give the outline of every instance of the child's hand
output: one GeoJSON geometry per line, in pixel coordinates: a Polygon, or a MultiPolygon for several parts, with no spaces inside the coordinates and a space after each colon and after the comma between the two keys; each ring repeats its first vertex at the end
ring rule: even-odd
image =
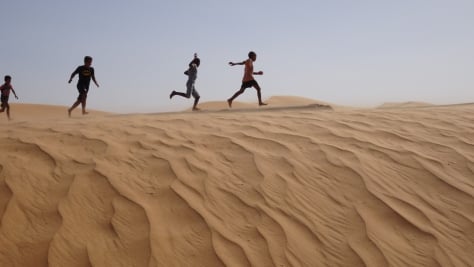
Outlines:
{"type": "Polygon", "coordinates": [[[18,96],[15,95],[15,98],[18,99],[18,96]]]}
{"type": "Polygon", "coordinates": [[[257,71],[257,75],[263,75],[263,71],[259,71],[258,73],[257,71]]]}
{"type": "Polygon", "coordinates": [[[236,64],[232,62],[227,63],[231,66],[234,66],[236,64]]]}
{"type": "Polygon", "coordinates": [[[70,83],[72,82],[72,79],[71,79],[67,82],[70,83]]]}

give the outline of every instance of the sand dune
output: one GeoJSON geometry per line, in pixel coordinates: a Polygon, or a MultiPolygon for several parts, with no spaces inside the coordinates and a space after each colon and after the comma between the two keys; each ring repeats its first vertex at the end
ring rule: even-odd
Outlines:
{"type": "MultiPolygon", "coordinates": [[[[25,119],[10,121],[0,120],[0,266],[337,266],[472,266],[474,259],[474,104],[445,107],[432,106],[421,109],[330,110],[311,107],[311,102],[308,107],[248,111],[126,115],[93,115],[69,119],[53,117],[49,120],[25,119]]],[[[42,112],[49,113],[51,109],[44,106],[42,112]]]]}
{"type": "MultiPolygon", "coordinates": [[[[293,96],[274,96],[264,101],[269,105],[265,106],[258,106],[258,101],[248,102],[234,101],[232,107],[231,111],[246,111],[274,109],[289,108],[302,108],[310,106],[314,107],[325,108],[332,108],[334,105],[324,102],[308,98],[293,96]]],[[[199,108],[205,111],[229,111],[228,105],[226,101],[212,101],[199,104],[199,108]]],[[[189,107],[188,111],[192,111],[189,107]]]]}
{"type": "MultiPolygon", "coordinates": [[[[49,105],[35,104],[27,104],[11,103],[11,117],[14,122],[23,121],[41,120],[63,119],[68,117],[67,111],[68,107],[62,106],[49,105]]],[[[112,113],[101,111],[88,109],[91,115],[98,116],[110,115],[112,113]]],[[[82,117],[80,106],[72,112],[72,117],[82,117]]],[[[5,113],[0,113],[0,123],[7,121],[5,113]]]]}
{"type": "Polygon", "coordinates": [[[410,108],[423,107],[434,106],[433,104],[422,102],[408,101],[410,102],[387,102],[379,106],[378,108],[384,109],[393,108],[410,108]]]}
{"type": "Polygon", "coordinates": [[[290,106],[298,106],[315,104],[331,106],[335,106],[329,103],[316,100],[309,98],[300,97],[296,96],[274,96],[269,98],[266,102],[267,102],[273,106],[281,106],[285,107],[290,106]]]}

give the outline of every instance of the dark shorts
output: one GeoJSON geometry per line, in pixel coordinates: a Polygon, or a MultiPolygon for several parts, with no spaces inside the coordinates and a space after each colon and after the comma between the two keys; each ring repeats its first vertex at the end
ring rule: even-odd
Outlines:
{"type": "Polygon", "coordinates": [[[79,93],[78,100],[86,99],[87,98],[88,88],[87,88],[83,86],[78,85],[77,88],[77,89],[79,93]]]}
{"type": "Polygon", "coordinates": [[[251,88],[249,87],[254,87],[258,88],[259,86],[256,80],[250,80],[252,81],[247,81],[242,83],[241,88],[242,89],[251,88]]]}
{"type": "Polygon", "coordinates": [[[1,95],[1,102],[3,107],[3,104],[8,104],[9,96],[5,95],[1,95]]]}

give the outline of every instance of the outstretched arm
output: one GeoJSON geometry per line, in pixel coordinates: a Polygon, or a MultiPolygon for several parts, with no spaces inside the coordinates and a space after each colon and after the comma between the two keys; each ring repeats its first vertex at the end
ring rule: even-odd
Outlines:
{"type": "Polygon", "coordinates": [[[229,62],[230,67],[231,66],[240,65],[244,65],[246,61],[242,61],[244,62],[235,63],[233,62],[229,62]]]}
{"type": "Polygon", "coordinates": [[[253,72],[253,75],[263,75],[263,71],[259,71],[257,72],[253,72]]]}

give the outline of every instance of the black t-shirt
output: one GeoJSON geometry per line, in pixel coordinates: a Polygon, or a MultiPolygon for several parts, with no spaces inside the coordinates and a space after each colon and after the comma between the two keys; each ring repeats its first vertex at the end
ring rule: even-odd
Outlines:
{"type": "Polygon", "coordinates": [[[94,73],[94,69],[91,67],[87,67],[83,65],[84,66],[79,66],[73,73],[73,75],[79,74],[79,77],[77,85],[79,87],[89,88],[91,78],[93,78],[95,79],[94,73]]]}

